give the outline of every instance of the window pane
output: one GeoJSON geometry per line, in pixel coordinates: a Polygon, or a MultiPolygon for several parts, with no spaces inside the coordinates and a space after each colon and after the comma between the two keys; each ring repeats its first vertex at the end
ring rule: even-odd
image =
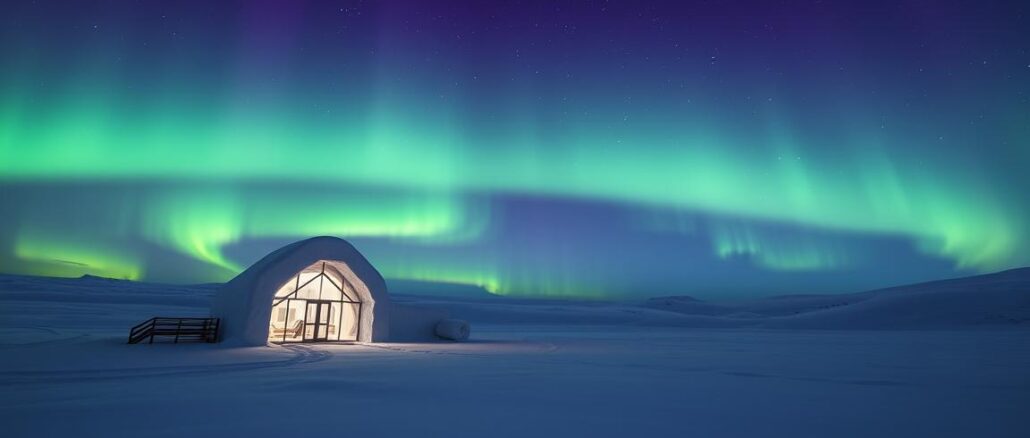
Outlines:
{"type": "Polygon", "coordinates": [[[319,299],[319,293],[320,279],[318,277],[319,273],[300,273],[300,281],[301,287],[297,294],[297,298],[306,299],[319,299]]]}
{"type": "Polygon", "coordinates": [[[280,287],[275,296],[278,297],[285,297],[293,293],[297,286],[296,282],[297,280],[296,276],[294,276],[280,287]]]}
{"type": "Polygon", "coordinates": [[[302,317],[304,314],[303,309],[306,304],[306,301],[290,300],[286,300],[289,309],[285,333],[285,337],[286,341],[299,341],[303,339],[302,333],[303,335],[304,320],[302,317]]]}
{"type": "Polygon", "coordinates": [[[357,340],[358,322],[358,312],[361,304],[349,303],[340,303],[343,307],[341,325],[341,333],[340,340],[357,340]]]}
{"type": "Polygon", "coordinates": [[[329,340],[340,340],[340,320],[342,305],[342,303],[335,302],[331,304],[330,313],[329,340]]]}
{"type": "Polygon", "coordinates": [[[303,301],[297,301],[288,299],[273,307],[272,313],[274,317],[269,327],[269,341],[274,342],[294,341],[302,339],[303,320],[297,317],[304,314],[296,310],[305,305],[303,301]]]}
{"type": "Polygon", "coordinates": [[[349,282],[343,282],[343,293],[347,298],[345,300],[357,302],[361,302],[356,292],[353,288],[349,282]]]}
{"type": "Polygon", "coordinates": [[[306,323],[310,324],[315,322],[317,310],[317,303],[307,303],[306,308],[306,312],[305,319],[306,323]]]}
{"type": "Polygon", "coordinates": [[[324,282],[322,288],[321,299],[334,301],[343,300],[343,294],[333,283],[328,276],[324,278],[324,282]]]}

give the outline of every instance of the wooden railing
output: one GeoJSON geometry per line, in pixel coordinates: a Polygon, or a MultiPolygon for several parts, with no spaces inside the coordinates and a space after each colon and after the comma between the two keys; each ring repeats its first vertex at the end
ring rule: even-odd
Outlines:
{"type": "Polygon", "coordinates": [[[148,343],[153,343],[155,338],[172,338],[173,343],[186,342],[203,342],[212,343],[217,342],[220,319],[216,318],[186,318],[154,317],[130,329],[128,344],[136,344],[148,339],[148,343]]]}

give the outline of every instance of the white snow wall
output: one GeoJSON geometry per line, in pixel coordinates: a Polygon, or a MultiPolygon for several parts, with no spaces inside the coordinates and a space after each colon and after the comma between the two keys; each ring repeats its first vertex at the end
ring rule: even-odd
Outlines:
{"type": "Polygon", "coordinates": [[[378,272],[351,244],[340,238],[323,236],[308,239],[288,245],[269,254],[217,290],[212,301],[211,316],[221,318],[221,341],[228,345],[254,346],[267,344],[272,305],[275,294],[281,286],[304,269],[319,261],[330,262],[355,288],[362,301],[359,342],[381,342],[389,340],[390,315],[391,305],[385,282],[378,272]]]}

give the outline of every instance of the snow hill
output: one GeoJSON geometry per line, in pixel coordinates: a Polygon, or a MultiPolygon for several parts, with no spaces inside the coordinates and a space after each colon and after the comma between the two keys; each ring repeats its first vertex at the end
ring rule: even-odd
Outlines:
{"type": "Polygon", "coordinates": [[[726,304],[714,304],[681,297],[653,298],[644,304],[651,308],[658,308],[683,314],[700,314],[717,315],[731,319],[760,321],[759,326],[773,328],[863,329],[948,328],[988,325],[1019,325],[1030,326],[1030,268],[1021,268],[991,274],[901,286],[852,294],[830,295],[784,296],[726,304]]]}
{"type": "Polygon", "coordinates": [[[1020,268],[997,273],[895,287],[852,294],[818,295],[796,295],[727,302],[711,302],[685,296],[659,297],[636,303],[501,299],[487,300],[467,300],[419,297],[406,297],[422,305],[446,308],[456,317],[484,323],[552,323],[668,325],[694,327],[728,327],[810,329],[937,329],[1010,326],[1015,327],[1030,327],[1030,268],[1020,268]]]}

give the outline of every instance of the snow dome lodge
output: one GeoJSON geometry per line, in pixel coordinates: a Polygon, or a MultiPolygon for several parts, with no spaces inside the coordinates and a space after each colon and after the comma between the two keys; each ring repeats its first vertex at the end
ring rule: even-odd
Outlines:
{"type": "Polygon", "coordinates": [[[129,343],[168,341],[175,343],[189,341],[220,342],[229,346],[255,346],[286,343],[424,341],[443,339],[464,340],[470,335],[467,322],[449,319],[441,310],[391,303],[384,279],[365,257],[346,241],[335,237],[315,237],[290,244],[267,255],[217,290],[213,298],[210,318],[177,318],[155,317],[130,330],[129,343]]]}

